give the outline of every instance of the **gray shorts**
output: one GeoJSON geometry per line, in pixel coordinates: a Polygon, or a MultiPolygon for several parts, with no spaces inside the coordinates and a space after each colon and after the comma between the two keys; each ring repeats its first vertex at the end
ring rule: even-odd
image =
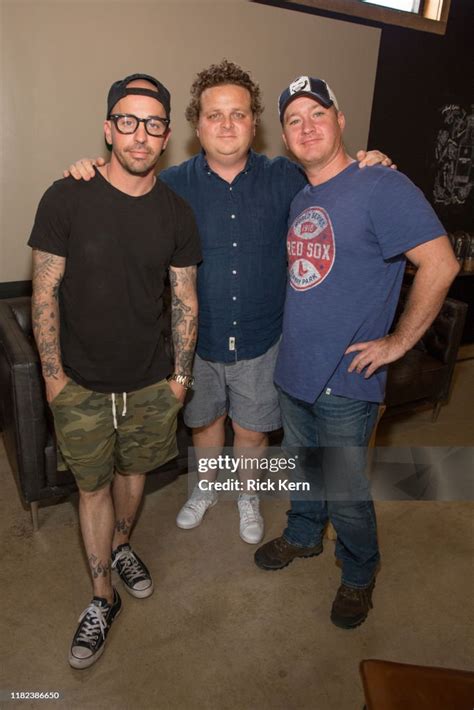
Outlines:
{"type": "Polygon", "coordinates": [[[196,355],[193,372],[195,379],[194,392],[184,408],[184,420],[187,426],[195,428],[210,424],[225,413],[240,426],[251,431],[268,432],[280,428],[281,422],[278,397],[273,381],[274,370],[279,346],[279,341],[266,352],[257,358],[228,363],[221,363],[205,360],[196,355]]]}

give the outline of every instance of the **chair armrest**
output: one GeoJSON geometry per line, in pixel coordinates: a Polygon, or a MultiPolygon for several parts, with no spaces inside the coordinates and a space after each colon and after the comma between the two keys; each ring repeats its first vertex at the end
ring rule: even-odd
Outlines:
{"type": "Polygon", "coordinates": [[[27,502],[38,500],[40,491],[45,482],[45,470],[44,453],[47,437],[47,416],[43,382],[38,354],[33,341],[19,324],[26,321],[21,316],[29,307],[30,299],[10,299],[0,301],[0,423],[3,430],[6,451],[12,468],[18,480],[22,495],[27,502]]]}
{"type": "Polygon", "coordinates": [[[422,338],[421,343],[424,350],[430,355],[446,364],[454,366],[462,335],[468,306],[466,303],[449,298],[446,298],[437,316],[422,338]]]}
{"type": "Polygon", "coordinates": [[[423,337],[422,342],[423,347],[428,354],[444,363],[446,367],[446,375],[442,384],[438,399],[443,402],[448,399],[451,382],[462,336],[468,307],[466,303],[450,298],[446,298],[438,315],[423,337]]]}

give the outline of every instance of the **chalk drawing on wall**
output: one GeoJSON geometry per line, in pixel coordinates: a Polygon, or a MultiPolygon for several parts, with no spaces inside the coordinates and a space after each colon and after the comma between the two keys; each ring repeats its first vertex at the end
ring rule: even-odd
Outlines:
{"type": "Polygon", "coordinates": [[[460,205],[464,204],[474,186],[474,105],[472,105],[470,115],[458,105],[451,104],[441,107],[442,126],[438,132],[435,145],[436,173],[433,194],[435,203],[446,205],[460,205]]]}

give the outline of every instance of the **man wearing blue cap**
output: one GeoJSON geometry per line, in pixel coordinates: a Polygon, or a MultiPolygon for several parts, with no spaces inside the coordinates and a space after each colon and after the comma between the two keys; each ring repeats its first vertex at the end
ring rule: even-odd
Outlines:
{"type": "Polygon", "coordinates": [[[344,629],[361,625],[372,606],[372,595],[379,558],[374,507],[364,473],[366,448],[376,421],[379,403],[383,401],[387,364],[403,356],[419,339],[435,317],[459,268],[445,231],[421,192],[404,175],[380,166],[362,172],[343,147],[344,116],[331,89],[325,81],[301,75],[279,97],[279,110],[284,142],[304,168],[309,184],[300,191],[291,204],[287,242],[289,279],[284,310],[283,333],[275,371],[287,451],[299,454],[299,477],[312,483],[312,494],[293,498],[284,535],[261,546],[255,554],[256,565],[266,570],[281,569],[295,559],[320,555],[324,528],[329,519],[337,531],[336,555],[342,566],[342,580],[331,610],[331,621],[344,629]],[[406,308],[393,333],[388,335],[398,301],[406,257],[418,268],[406,308]]]}
{"type": "Polygon", "coordinates": [[[187,204],[154,175],[156,164],[169,139],[170,94],[154,76],[136,74],[114,83],[109,91],[104,133],[112,154],[109,164],[98,169],[95,181],[80,183],[70,178],[55,182],[41,198],[29,244],[33,249],[33,280],[32,321],[49,402],[62,455],[78,484],[81,529],[93,583],[94,597],[82,614],[69,651],[69,664],[78,670],[90,666],[101,656],[110,626],[121,609],[121,598],[111,582],[111,568],[116,570],[127,592],[137,598],[149,597],[154,590],[150,572],[128,543],[143,492],[146,473],[176,456],[176,417],[192,380],[191,373],[197,330],[196,264],[202,259],[194,216],[187,204]],[[170,271],[175,371],[168,377],[171,367],[163,346],[161,314],[165,275],[170,271]]]}

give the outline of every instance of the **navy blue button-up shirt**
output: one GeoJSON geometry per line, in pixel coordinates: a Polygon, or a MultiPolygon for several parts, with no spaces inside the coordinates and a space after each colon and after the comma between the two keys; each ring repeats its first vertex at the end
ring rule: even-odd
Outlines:
{"type": "Polygon", "coordinates": [[[293,197],[307,182],[300,168],[283,156],[272,160],[251,150],[245,168],[230,184],[210,169],[203,152],[178,166],[165,169],[159,177],[188,202],[195,214],[201,238],[203,260],[198,269],[199,329],[197,352],[204,359],[223,362],[255,358],[266,352],[280,338],[286,282],[286,239],[289,208],[293,197]]]}

